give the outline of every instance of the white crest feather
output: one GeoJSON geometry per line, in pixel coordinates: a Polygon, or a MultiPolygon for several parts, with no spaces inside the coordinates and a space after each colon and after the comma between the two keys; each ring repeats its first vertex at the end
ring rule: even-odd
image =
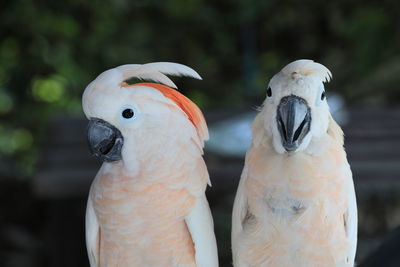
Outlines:
{"type": "Polygon", "coordinates": [[[127,65],[122,65],[118,67],[114,68],[116,69],[122,73],[123,79],[128,79],[132,77],[135,77],[138,70],[141,65],[139,64],[125,64],[127,65]]]}
{"type": "Polygon", "coordinates": [[[156,82],[159,82],[163,84],[176,89],[178,87],[173,83],[174,82],[165,75],[193,77],[191,78],[201,79],[200,75],[195,71],[189,67],[184,65],[175,63],[167,62],[156,62],[142,65],[138,64],[128,64],[117,67],[116,69],[122,73],[123,81],[133,77],[145,79],[150,79],[156,82]]]}
{"type": "Polygon", "coordinates": [[[169,62],[153,62],[155,63],[150,63],[142,65],[140,68],[142,71],[149,72],[157,71],[167,75],[178,76],[185,76],[190,77],[201,80],[202,79],[198,73],[196,71],[189,67],[182,64],[175,63],[169,62]]]}
{"type": "Polygon", "coordinates": [[[312,60],[305,59],[301,59],[290,63],[281,70],[281,72],[285,75],[289,76],[293,76],[295,74],[299,74],[303,76],[313,76],[321,80],[321,82],[329,82],[332,77],[330,70],[323,65],[315,62],[312,60]]]}
{"type": "Polygon", "coordinates": [[[178,87],[173,83],[174,82],[165,75],[161,73],[156,71],[154,72],[147,72],[139,67],[143,66],[142,65],[136,64],[126,64],[128,65],[123,65],[116,68],[118,70],[122,73],[123,79],[124,81],[130,78],[148,79],[152,80],[155,82],[159,82],[163,84],[176,89],[178,87]]]}

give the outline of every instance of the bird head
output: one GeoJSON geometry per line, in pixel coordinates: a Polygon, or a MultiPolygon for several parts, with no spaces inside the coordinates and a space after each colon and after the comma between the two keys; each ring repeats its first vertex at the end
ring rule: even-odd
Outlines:
{"type": "Polygon", "coordinates": [[[323,83],[328,82],[331,78],[331,72],[324,66],[311,60],[297,60],[284,67],[280,72],[273,76],[268,85],[267,94],[266,98],[263,104],[263,124],[267,134],[272,140],[273,146],[277,153],[281,154],[305,150],[313,139],[321,137],[328,131],[329,122],[331,117],[323,83]]]}
{"type": "Polygon", "coordinates": [[[198,79],[202,79],[194,70],[186,66],[174,63],[161,62],[141,65],[124,65],[105,71],[86,87],[82,98],[83,110],[89,121],[87,132],[88,143],[92,154],[106,162],[122,161],[134,168],[138,161],[144,162],[156,158],[164,157],[168,158],[173,146],[184,140],[193,139],[201,150],[208,135],[208,130],[203,116],[199,108],[187,98],[175,90],[176,86],[166,75],[189,76],[198,79]],[[142,80],[138,84],[128,84],[124,81],[134,77],[142,80]],[[153,82],[141,82],[148,79],[153,82]]]}

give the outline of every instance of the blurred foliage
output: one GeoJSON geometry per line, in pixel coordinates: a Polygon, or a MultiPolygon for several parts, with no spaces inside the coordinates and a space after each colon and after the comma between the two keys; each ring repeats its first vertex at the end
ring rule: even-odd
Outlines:
{"type": "Polygon", "coordinates": [[[196,69],[205,79],[201,82],[180,78],[177,82],[183,92],[203,107],[228,107],[261,102],[265,93],[265,86],[269,78],[288,62],[300,58],[311,58],[328,66],[334,72],[334,79],[327,89],[341,92],[349,101],[381,105],[399,101],[400,97],[400,2],[396,0],[371,1],[357,0],[324,1],[230,0],[211,1],[199,0],[167,0],[163,1],[147,0],[98,0],[90,1],[76,0],[60,1],[38,0],[8,0],[0,2],[0,146],[1,170],[17,169],[25,173],[32,172],[39,135],[45,138],[44,125],[49,116],[59,113],[70,113],[81,114],[80,99],[84,87],[101,72],[112,67],[126,63],[143,63],[155,61],[172,61],[187,64],[196,69]]]}

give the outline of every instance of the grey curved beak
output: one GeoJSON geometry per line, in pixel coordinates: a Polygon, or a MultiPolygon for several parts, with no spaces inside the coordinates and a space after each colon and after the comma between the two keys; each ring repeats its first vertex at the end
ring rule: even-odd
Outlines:
{"type": "Polygon", "coordinates": [[[92,154],[97,157],[103,161],[110,162],[121,160],[122,158],[121,152],[123,144],[123,137],[121,133],[117,128],[105,121],[101,119],[97,118],[91,118],[88,125],[87,130],[87,138],[90,150],[92,154]]]}
{"type": "Polygon", "coordinates": [[[311,112],[309,107],[306,101],[302,98],[294,95],[290,95],[282,98],[278,106],[277,113],[277,123],[279,132],[281,136],[282,144],[286,151],[295,151],[301,144],[304,138],[310,130],[311,120],[311,112]]]}

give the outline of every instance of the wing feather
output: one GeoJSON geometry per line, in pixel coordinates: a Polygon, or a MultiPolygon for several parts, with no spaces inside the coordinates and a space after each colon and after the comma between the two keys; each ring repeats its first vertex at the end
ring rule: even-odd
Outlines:
{"type": "Polygon", "coordinates": [[[234,203],[232,217],[232,237],[231,235],[232,243],[232,248],[233,258],[234,264],[237,260],[235,258],[238,254],[239,237],[243,230],[242,222],[243,222],[246,216],[248,207],[247,204],[247,199],[245,193],[244,184],[247,177],[247,167],[245,167],[242,173],[241,177],[235,198],[234,203]]]}
{"type": "Polygon", "coordinates": [[[213,221],[210,209],[205,194],[196,200],[195,206],[189,215],[185,219],[187,226],[192,238],[195,248],[195,254],[196,266],[201,267],[218,267],[218,255],[216,241],[214,231],[213,221]]]}
{"type": "Polygon", "coordinates": [[[90,265],[92,267],[98,267],[99,265],[99,243],[100,239],[99,237],[100,233],[100,229],[99,225],[93,206],[91,199],[89,195],[86,212],[86,218],[85,222],[86,226],[86,243],[87,249],[90,265]]]}
{"type": "Polygon", "coordinates": [[[358,221],[356,197],[355,192],[354,185],[350,168],[349,164],[346,168],[346,179],[348,182],[347,186],[348,190],[348,196],[347,211],[344,215],[345,225],[346,234],[350,244],[349,262],[354,262],[355,258],[356,251],[357,245],[357,233],[358,221]]]}

